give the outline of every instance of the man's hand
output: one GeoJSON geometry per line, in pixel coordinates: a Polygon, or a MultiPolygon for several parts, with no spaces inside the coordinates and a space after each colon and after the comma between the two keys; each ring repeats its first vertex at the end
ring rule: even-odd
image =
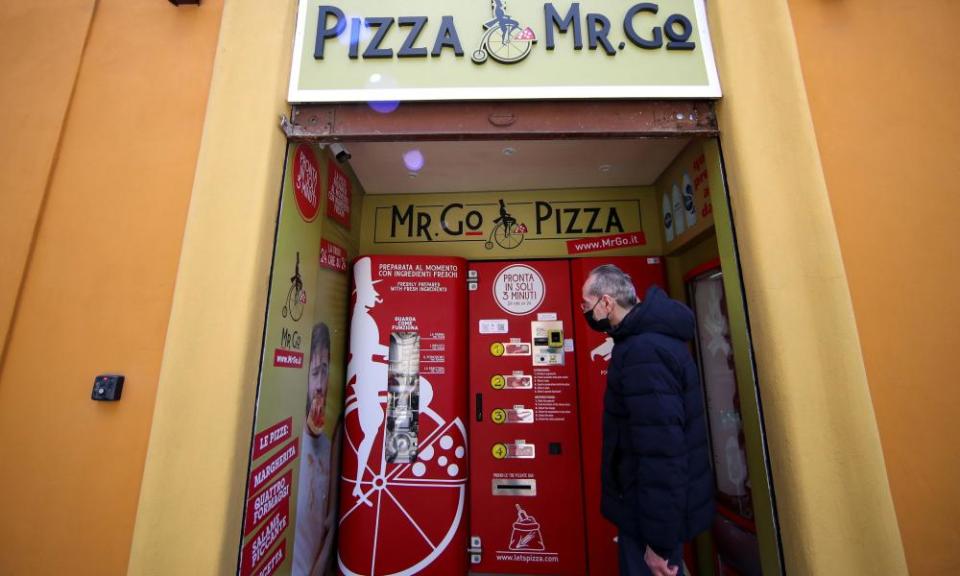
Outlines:
{"type": "Polygon", "coordinates": [[[645,548],[644,560],[654,576],[677,576],[679,568],[678,566],[669,566],[666,559],[662,558],[648,546],[645,548]]]}

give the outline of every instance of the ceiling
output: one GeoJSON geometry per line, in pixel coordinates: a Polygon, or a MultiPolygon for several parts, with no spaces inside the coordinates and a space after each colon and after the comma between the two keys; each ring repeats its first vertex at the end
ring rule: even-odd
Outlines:
{"type": "Polygon", "coordinates": [[[367,194],[391,194],[531,190],[650,185],[690,141],[679,139],[633,139],[510,141],[379,142],[349,143],[348,149],[352,157],[350,163],[367,194]]]}

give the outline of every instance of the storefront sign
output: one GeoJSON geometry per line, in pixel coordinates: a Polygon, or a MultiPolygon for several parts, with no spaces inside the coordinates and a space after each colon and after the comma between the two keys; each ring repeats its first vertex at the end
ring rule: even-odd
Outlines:
{"type": "Polygon", "coordinates": [[[489,250],[495,244],[506,249],[516,248],[529,235],[530,239],[549,239],[615,232],[624,233],[624,218],[628,218],[631,225],[639,225],[639,203],[634,201],[609,202],[597,201],[580,201],[558,202],[540,200],[532,202],[512,203],[509,209],[505,202],[501,205],[499,215],[495,214],[491,204],[466,204],[455,202],[441,206],[408,204],[394,205],[378,214],[378,224],[380,217],[389,220],[389,241],[445,241],[462,236],[483,240],[489,250]],[[516,217],[508,210],[515,210],[516,217]],[[531,214],[533,218],[523,218],[531,214]]]}
{"type": "Polygon", "coordinates": [[[617,2],[613,0],[589,0],[581,2],[525,2],[501,0],[414,1],[300,0],[289,97],[292,102],[578,98],[718,98],[720,93],[703,0],[662,0],[658,2],[617,2]]]}
{"type": "Polygon", "coordinates": [[[512,257],[559,257],[620,249],[636,254],[658,249],[658,245],[649,243],[647,227],[653,228],[657,220],[655,199],[650,189],[605,189],[594,191],[569,191],[489,193],[471,194],[452,199],[447,195],[367,196],[364,209],[375,224],[364,231],[364,250],[381,253],[404,249],[415,249],[420,253],[450,253],[476,259],[512,257]]]}

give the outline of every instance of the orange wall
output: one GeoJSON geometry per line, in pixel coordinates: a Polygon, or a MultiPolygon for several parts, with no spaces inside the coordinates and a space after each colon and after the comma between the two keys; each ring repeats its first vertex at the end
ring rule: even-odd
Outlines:
{"type": "Polygon", "coordinates": [[[0,574],[122,574],[126,571],[162,352],[216,46],[222,0],[206,0],[200,8],[177,8],[163,0],[45,0],[28,2],[4,2],[0,8],[0,179],[0,225],[4,254],[0,278],[0,458],[0,491],[6,510],[0,526],[0,574]],[[95,374],[116,371],[128,377],[120,403],[92,402],[90,395],[95,374]]]}
{"type": "Polygon", "coordinates": [[[960,18],[960,4],[954,0],[932,0],[916,3],[790,0],[803,71],[853,302],[891,486],[909,567],[913,574],[960,574],[960,454],[956,418],[960,410],[960,392],[956,353],[960,323],[957,286],[960,281],[960,243],[956,231],[960,207],[960,120],[956,96],[960,91],[960,38],[954,29],[960,18]]]}
{"type": "Polygon", "coordinates": [[[0,244],[3,248],[3,256],[0,260],[0,362],[31,245],[34,231],[73,87],[96,0],[47,0],[39,2],[6,2],[0,5],[0,135],[0,188],[3,208],[0,212],[0,244]]]}

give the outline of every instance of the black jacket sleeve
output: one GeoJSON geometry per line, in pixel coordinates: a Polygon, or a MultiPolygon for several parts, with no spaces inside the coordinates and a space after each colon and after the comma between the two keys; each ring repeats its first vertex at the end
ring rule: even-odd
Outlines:
{"type": "Polygon", "coordinates": [[[687,460],[685,450],[683,380],[679,364],[669,351],[641,336],[632,340],[629,352],[623,358],[622,377],[625,406],[628,412],[629,448],[635,479],[634,489],[636,508],[633,513],[641,539],[662,557],[668,557],[684,539],[684,515],[686,507],[686,492],[687,460]]]}

